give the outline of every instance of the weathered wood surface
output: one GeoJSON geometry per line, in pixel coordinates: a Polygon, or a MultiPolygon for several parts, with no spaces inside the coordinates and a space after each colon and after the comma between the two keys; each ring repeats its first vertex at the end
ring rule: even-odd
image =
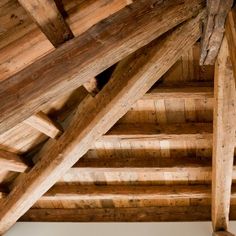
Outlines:
{"type": "Polygon", "coordinates": [[[226,21],[226,36],[228,43],[230,57],[232,64],[232,66],[234,74],[235,82],[236,80],[236,7],[234,7],[229,13],[227,18],[226,21]]]}
{"type": "Polygon", "coordinates": [[[14,76],[0,83],[0,111],[1,115],[0,120],[0,134],[12,127],[39,111],[58,96],[70,91],[80,86],[110,66],[134,51],[143,46],[175,26],[198,13],[204,6],[205,1],[201,0],[167,1],[163,4],[156,0],[149,0],[147,1],[135,1],[129,8],[125,8],[107,19],[99,23],[80,36],[71,40],[53,52],[42,58],[14,76]]]}
{"type": "Polygon", "coordinates": [[[27,168],[28,166],[21,160],[19,156],[13,153],[2,150],[0,150],[0,171],[3,170],[5,170],[17,172],[24,172],[27,168]]]}
{"type": "Polygon", "coordinates": [[[207,0],[208,17],[206,22],[205,23],[202,41],[201,51],[200,64],[203,65],[214,65],[217,56],[219,51],[224,34],[225,28],[225,22],[227,15],[231,8],[233,3],[233,0],[207,0]]]}
{"type": "Polygon", "coordinates": [[[46,114],[41,111],[25,120],[24,123],[28,124],[29,125],[43,133],[52,138],[56,138],[60,135],[62,134],[63,130],[59,123],[56,122],[49,118],[46,114]]]}
{"type": "MultiPolygon", "coordinates": [[[[129,110],[133,103],[142,97],[153,85],[177,60],[182,54],[183,49],[190,49],[200,36],[199,23],[205,15],[205,10],[197,16],[168,34],[164,37],[154,42],[130,56],[120,63],[109,82],[105,87],[95,98],[87,97],[80,105],[71,122],[67,129],[57,141],[52,140],[43,148],[39,154],[39,161],[24,178],[15,187],[4,202],[0,212],[0,233],[4,233],[61,177],[64,174],[86,153],[91,146],[91,144],[105,133],[129,110]]],[[[159,10],[156,4],[152,13],[152,20],[159,10]]],[[[157,29],[160,22],[154,27],[157,29]]],[[[136,7],[140,10],[138,3],[136,7]]],[[[133,4],[133,10],[136,9],[133,4]]],[[[168,18],[165,14],[165,19],[168,18]]]]}
{"type": "Polygon", "coordinates": [[[235,84],[228,48],[228,44],[226,38],[224,37],[216,63],[215,68],[215,85],[214,89],[215,103],[214,109],[213,132],[213,156],[212,195],[212,222],[214,231],[223,230],[227,230],[229,221],[230,195],[231,189],[235,141],[235,122],[236,118],[235,95],[235,84]]]}
{"type": "Polygon", "coordinates": [[[27,12],[32,18],[49,40],[56,48],[68,40],[73,38],[74,37],[72,32],[67,24],[63,18],[63,17],[57,8],[56,4],[54,1],[50,0],[19,0],[20,3],[27,12]]]}

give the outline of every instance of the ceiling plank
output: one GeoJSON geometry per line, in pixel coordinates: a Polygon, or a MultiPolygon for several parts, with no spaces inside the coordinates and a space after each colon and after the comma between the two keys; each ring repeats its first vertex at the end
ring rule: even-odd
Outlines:
{"type": "Polygon", "coordinates": [[[34,128],[48,136],[54,139],[55,138],[59,137],[62,134],[63,130],[63,129],[60,124],[55,121],[54,121],[47,116],[46,114],[41,111],[36,114],[30,117],[23,122],[34,128]]]}
{"type": "Polygon", "coordinates": [[[73,38],[74,37],[72,32],[67,24],[64,20],[55,3],[54,0],[18,0],[23,7],[32,18],[49,40],[54,46],[54,47],[58,47],[59,46],[68,40],[73,38]]]}
{"type": "Polygon", "coordinates": [[[181,0],[174,1],[168,0],[164,3],[157,0],[147,0],[145,1],[136,1],[128,7],[121,10],[107,19],[99,23],[80,36],[69,41],[64,45],[29,66],[10,78],[0,82],[0,133],[4,132],[41,110],[50,102],[56,99],[60,95],[67,93],[82,85],[101,72],[134,51],[150,42],[167,31],[189,18],[195,15],[204,7],[205,0],[181,0]]]}
{"type": "Polygon", "coordinates": [[[214,231],[223,230],[227,230],[229,219],[230,195],[231,189],[234,153],[235,139],[235,122],[236,118],[235,109],[235,86],[231,62],[229,57],[228,46],[226,38],[224,37],[215,66],[215,82],[214,87],[215,105],[213,123],[213,156],[212,195],[213,195],[212,202],[212,222],[214,231]]]}
{"type": "MultiPolygon", "coordinates": [[[[197,41],[200,36],[200,30],[199,26],[200,22],[205,15],[205,11],[203,11],[194,18],[157,40],[127,58],[118,65],[107,85],[103,89],[96,97],[87,97],[79,106],[67,129],[57,141],[51,139],[39,154],[39,161],[23,179],[13,189],[3,204],[5,206],[0,208],[0,234],[6,232],[35,202],[51,187],[55,184],[57,180],[71,168],[90,148],[92,143],[106,132],[129,110],[131,106],[147,92],[153,85],[179,58],[182,54],[183,50],[187,50],[197,41]]],[[[159,10],[154,7],[154,12],[152,12],[152,19],[159,10]]]]}
{"type": "Polygon", "coordinates": [[[208,17],[206,22],[205,23],[203,36],[202,41],[201,50],[200,61],[200,65],[214,65],[217,55],[218,54],[223,37],[225,28],[225,22],[227,15],[231,8],[233,4],[233,0],[207,0],[208,17]]]}
{"type": "Polygon", "coordinates": [[[18,172],[25,172],[25,171],[28,167],[20,158],[19,156],[13,153],[7,151],[1,150],[0,151],[0,171],[4,170],[18,172]]]}
{"type": "Polygon", "coordinates": [[[229,51],[232,64],[233,68],[234,76],[236,82],[236,5],[229,13],[226,22],[226,36],[228,43],[229,51]]]}

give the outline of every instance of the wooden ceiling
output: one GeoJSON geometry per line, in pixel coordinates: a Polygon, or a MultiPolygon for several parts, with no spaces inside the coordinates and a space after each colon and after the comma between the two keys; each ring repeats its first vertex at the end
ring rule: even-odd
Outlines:
{"type": "Polygon", "coordinates": [[[214,236],[232,235],[228,230],[229,219],[236,220],[236,166],[234,162],[236,106],[235,95],[236,61],[236,11],[231,0],[175,0],[109,0],[1,0],[0,7],[0,235],[4,233],[18,221],[87,222],[105,222],[212,221],[214,236]]]}

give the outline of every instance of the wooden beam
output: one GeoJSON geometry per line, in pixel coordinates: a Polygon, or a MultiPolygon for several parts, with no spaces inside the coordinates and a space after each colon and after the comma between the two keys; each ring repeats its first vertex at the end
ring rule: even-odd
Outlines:
{"type": "Polygon", "coordinates": [[[231,189],[234,153],[235,141],[235,122],[236,118],[235,109],[235,86],[231,62],[229,56],[228,46],[226,38],[224,37],[215,66],[215,86],[214,91],[215,99],[213,127],[213,164],[212,187],[212,222],[214,231],[227,230],[229,218],[230,196],[231,189]]]}
{"type": "Polygon", "coordinates": [[[39,202],[48,201],[56,201],[85,200],[97,200],[104,199],[102,200],[110,199],[114,201],[117,200],[134,200],[132,201],[150,199],[148,200],[167,199],[202,199],[211,198],[211,189],[210,185],[176,186],[130,186],[126,185],[120,186],[91,186],[69,185],[62,185],[64,184],[54,186],[44,195],[39,199],[39,202]]]}
{"type": "Polygon", "coordinates": [[[0,170],[4,170],[18,172],[24,172],[28,167],[20,158],[19,156],[13,153],[2,150],[0,150],[0,170]]]}
{"type": "Polygon", "coordinates": [[[54,101],[58,96],[69,92],[82,85],[101,72],[139,48],[147,44],[170,29],[197,14],[200,10],[204,8],[205,0],[179,0],[175,1],[169,0],[165,1],[165,4],[157,0],[147,0],[145,1],[136,1],[128,7],[127,7],[91,28],[85,33],[71,40],[67,43],[34,63],[14,76],[1,82],[0,83],[0,133],[4,132],[41,110],[50,102],[54,101]]]}
{"type": "Polygon", "coordinates": [[[109,208],[87,209],[30,209],[19,221],[29,221],[52,222],[117,222],[170,222],[177,221],[175,222],[202,221],[210,221],[210,206],[163,206],[161,207],[152,207],[130,208],[109,208]]]}
{"type": "Polygon", "coordinates": [[[225,22],[227,15],[231,8],[233,3],[233,0],[207,0],[208,17],[206,22],[205,23],[203,36],[202,41],[201,50],[200,61],[200,65],[214,65],[216,58],[218,54],[223,37],[225,29],[225,22]]]}
{"type": "Polygon", "coordinates": [[[216,236],[233,236],[235,235],[227,231],[216,231],[218,232],[213,232],[213,234],[211,235],[216,236]]]}
{"type": "Polygon", "coordinates": [[[74,37],[72,32],[67,24],[64,20],[55,3],[54,0],[18,0],[23,7],[32,18],[49,40],[54,46],[54,47],[58,47],[66,41],[73,38],[74,37]]]}
{"type": "Polygon", "coordinates": [[[235,82],[236,80],[236,5],[229,13],[226,22],[226,36],[228,43],[230,57],[232,64],[232,66],[234,74],[235,82]]]}
{"type": "Polygon", "coordinates": [[[62,134],[63,130],[63,129],[60,124],[56,122],[49,118],[46,114],[42,112],[38,112],[38,113],[30,117],[26,120],[23,122],[29,125],[43,133],[48,136],[52,138],[56,138],[60,136],[62,134]]]}
{"type": "Polygon", "coordinates": [[[143,100],[149,100],[168,99],[206,99],[213,98],[213,87],[207,87],[199,86],[201,87],[193,86],[195,87],[185,86],[184,85],[180,87],[173,87],[167,86],[169,87],[159,86],[149,91],[149,92],[144,95],[143,100]]]}
{"type": "MultiPolygon", "coordinates": [[[[211,221],[211,206],[162,206],[160,207],[122,208],[108,208],[86,209],[31,209],[19,220],[22,221],[45,222],[180,222],[203,221],[211,221]]],[[[236,205],[231,207],[230,220],[236,220],[236,205]]]]}
{"type": "MultiPolygon", "coordinates": [[[[94,99],[90,96],[85,99],[80,105],[67,129],[57,141],[52,140],[43,148],[39,154],[39,161],[23,179],[11,192],[4,202],[4,207],[0,207],[0,234],[5,232],[46,192],[46,191],[55,184],[57,180],[71,168],[90,148],[92,143],[99,138],[111,128],[130,108],[130,107],[148,91],[158,79],[162,77],[168,70],[179,58],[182,54],[183,49],[187,50],[197,41],[200,35],[199,23],[205,15],[205,10],[189,21],[167,34],[159,40],[153,42],[130,56],[120,63],[117,67],[108,83],[98,95],[94,99]]],[[[155,8],[158,4],[153,8],[152,19],[159,12],[159,8],[155,8]]],[[[140,20],[138,25],[142,25],[140,20]]],[[[166,14],[164,18],[168,18],[166,14]]],[[[145,15],[148,15],[146,10],[145,15]]],[[[103,54],[103,61],[105,59],[103,54]]],[[[155,28],[158,28],[156,24],[155,28]]]]}
{"type": "Polygon", "coordinates": [[[192,140],[201,139],[212,140],[212,123],[186,123],[164,124],[160,124],[142,123],[128,124],[122,123],[120,124],[116,124],[110,131],[100,138],[97,142],[107,141],[128,140],[153,140],[151,139],[158,140],[192,140]]]}

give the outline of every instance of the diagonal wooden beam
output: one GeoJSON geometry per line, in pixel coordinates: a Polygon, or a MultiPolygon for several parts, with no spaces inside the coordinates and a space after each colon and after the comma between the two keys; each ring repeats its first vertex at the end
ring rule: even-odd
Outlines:
{"type": "Polygon", "coordinates": [[[225,28],[225,22],[227,15],[231,8],[233,4],[233,0],[207,0],[208,17],[206,22],[205,23],[202,41],[201,50],[200,61],[200,65],[214,65],[217,55],[218,54],[223,37],[225,28]]]}
{"type": "Polygon", "coordinates": [[[54,47],[58,47],[66,41],[73,38],[74,37],[72,32],[67,24],[64,20],[55,3],[54,0],[18,0],[23,7],[32,18],[49,40],[54,46],[54,47]]]}
{"type": "Polygon", "coordinates": [[[236,5],[229,13],[226,22],[226,36],[228,43],[229,50],[231,62],[232,62],[232,66],[234,74],[235,82],[236,80],[236,5]]]}
{"type": "Polygon", "coordinates": [[[2,150],[0,150],[0,171],[3,170],[19,172],[24,172],[27,168],[28,166],[21,160],[19,156],[13,153],[2,150]]]}
{"type": "Polygon", "coordinates": [[[156,38],[172,28],[198,13],[205,5],[205,0],[178,0],[176,1],[168,0],[164,3],[157,0],[146,0],[144,1],[136,1],[128,7],[127,7],[91,28],[83,34],[71,40],[57,49],[10,78],[0,82],[0,133],[4,132],[41,110],[50,102],[54,101],[58,96],[69,92],[82,85],[104,70],[139,48],[149,43],[156,38]]]}
{"type": "Polygon", "coordinates": [[[88,150],[93,142],[105,133],[129,110],[133,103],[142,97],[153,85],[179,58],[182,55],[183,49],[188,49],[196,42],[200,35],[199,23],[205,15],[204,11],[197,16],[160,39],[154,42],[130,56],[120,63],[109,82],[95,98],[87,97],[80,105],[67,129],[64,133],[57,141],[52,140],[43,148],[39,154],[39,161],[31,170],[13,189],[1,207],[0,216],[0,234],[4,233],[54,184],[57,180],[71,168],[88,150]]]}
{"type": "Polygon", "coordinates": [[[58,123],[49,118],[44,112],[41,111],[36,114],[30,117],[23,122],[25,123],[36,129],[41,132],[52,138],[56,138],[62,134],[63,130],[62,126],[58,123]]]}
{"type": "Polygon", "coordinates": [[[236,118],[235,109],[235,85],[233,75],[231,62],[229,56],[227,40],[224,37],[215,66],[215,80],[214,91],[215,101],[213,125],[213,158],[212,189],[212,222],[214,231],[227,230],[229,221],[230,199],[233,165],[235,141],[235,122],[236,118]]]}

